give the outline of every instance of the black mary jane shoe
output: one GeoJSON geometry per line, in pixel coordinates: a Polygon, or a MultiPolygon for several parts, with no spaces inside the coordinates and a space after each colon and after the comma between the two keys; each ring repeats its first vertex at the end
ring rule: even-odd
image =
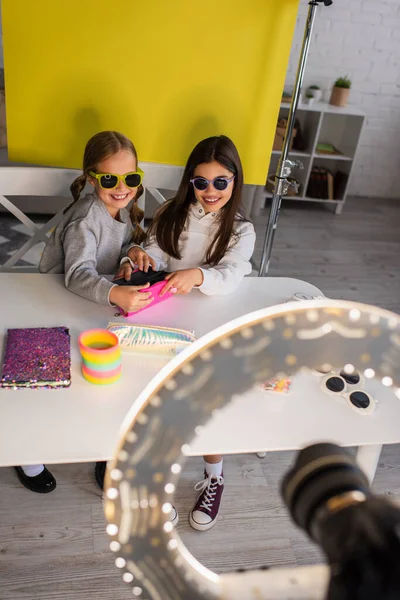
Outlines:
{"type": "Polygon", "coordinates": [[[98,487],[102,490],[104,490],[104,482],[105,474],[107,463],[103,461],[97,461],[95,467],[95,477],[98,487]]]}
{"type": "Polygon", "coordinates": [[[43,471],[39,475],[32,477],[26,475],[21,467],[17,466],[15,469],[18,477],[20,481],[25,487],[31,491],[43,494],[52,492],[56,487],[56,481],[50,471],[45,467],[43,471]]]}

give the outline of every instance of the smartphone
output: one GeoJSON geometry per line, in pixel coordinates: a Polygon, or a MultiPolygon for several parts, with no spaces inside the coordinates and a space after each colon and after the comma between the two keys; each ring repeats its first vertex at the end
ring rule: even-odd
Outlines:
{"type": "Polygon", "coordinates": [[[147,273],[137,269],[132,272],[130,280],[127,280],[123,277],[118,278],[113,280],[113,283],[124,286],[135,286],[146,285],[149,281],[150,285],[152,285],[159,282],[164,281],[168,273],[164,271],[154,271],[150,266],[147,273]]]}
{"type": "Polygon", "coordinates": [[[149,281],[150,287],[143,289],[143,292],[149,292],[153,295],[153,299],[151,303],[145,307],[137,311],[131,312],[126,312],[119,306],[120,314],[125,317],[131,317],[141,312],[174,296],[172,292],[168,291],[163,297],[159,295],[166,283],[165,277],[168,273],[164,271],[154,271],[150,266],[147,273],[143,271],[135,270],[132,274],[130,280],[125,280],[125,278],[119,278],[114,280],[113,283],[124,286],[137,286],[146,285],[149,281]]]}

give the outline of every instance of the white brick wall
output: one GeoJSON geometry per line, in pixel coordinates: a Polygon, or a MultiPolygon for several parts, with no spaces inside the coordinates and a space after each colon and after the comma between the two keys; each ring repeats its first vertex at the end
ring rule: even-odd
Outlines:
{"type": "MultiPolygon", "coordinates": [[[[359,148],[349,192],[356,195],[400,198],[398,178],[400,174],[400,0],[334,0],[330,8],[320,4],[317,12],[304,81],[304,88],[316,83],[324,92],[324,99],[328,102],[332,86],[337,77],[348,75],[352,81],[349,104],[358,106],[367,116],[359,148]]],[[[308,9],[308,0],[301,0],[285,87],[293,86],[304,30],[305,19],[308,9]]]]}

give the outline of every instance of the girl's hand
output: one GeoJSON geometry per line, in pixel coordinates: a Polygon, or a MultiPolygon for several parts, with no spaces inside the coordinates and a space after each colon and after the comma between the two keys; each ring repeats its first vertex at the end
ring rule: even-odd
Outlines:
{"type": "Polygon", "coordinates": [[[138,291],[150,287],[149,282],[144,286],[114,286],[111,290],[109,297],[110,302],[121,308],[127,312],[134,312],[147,306],[152,302],[153,298],[152,294],[148,292],[144,292],[138,291]]]}
{"type": "Polygon", "coordinates": [[[155,272],[156,268],[156,263],[142,248],[138,247],[134,247],[129,250],[128,255],[132,262],[137,265],[139,270],[147,272],[150,265],[155,272]]]}
{"type": "Polygon", "coordinates": [[[198,287],[203,283],[203,272],[198,268],[191,269],[187,269],[174,272],[167,275],[167,283],[159,294],[162,296],[174,288],[178,294],[188,294],[195,286],[198,287]]]}
{"type": "Polygon", "coordinates": [[[133,269],[130,263],[127,261],[120,266],[120,268],[114,278],[114,280],[116,279],[123,278],[128,281],[130,280],[133,269]]]}

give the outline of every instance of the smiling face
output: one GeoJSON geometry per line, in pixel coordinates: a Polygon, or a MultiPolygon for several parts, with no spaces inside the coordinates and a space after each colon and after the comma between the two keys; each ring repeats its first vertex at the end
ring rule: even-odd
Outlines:
{"type": "MultiPolygon", "coordinates": [[[[202,205],[206,213],[217,212],[228,203],[231,198],[234,187],[234,179],[228,185],[226,189],[222,191],[216,190],[210,182],[204,191],[199,191],[193,185],[193,189],[196,200],[202,205]]],[[[193,174],[193,178],[198,177],[202,177],[210,181],[211,181],[218,177],[231,178],[234,174],[217,161],[211,161],[213,162],[202,163],[196,166],[193,174]]]]}
{"type": "MultiPolygon", "coordinates": [[[[89,180],[95,189],[98,196],[105,204],[110,215],[114,218],[116,218],[121,208],[125,208],[136,195],[138,187],[133,189],[129,188],[120,180],[116,188],[108,190],[101,187],[99,183],[95,178],[91,177],[89,180]]],[[[121,148],[118,152],[98,163],[96,167],[96,173],[113,174],[123,175],[131,172],[135,172],[137,168],[137,162],[135,156],[127,150],[121,148]]]]}

